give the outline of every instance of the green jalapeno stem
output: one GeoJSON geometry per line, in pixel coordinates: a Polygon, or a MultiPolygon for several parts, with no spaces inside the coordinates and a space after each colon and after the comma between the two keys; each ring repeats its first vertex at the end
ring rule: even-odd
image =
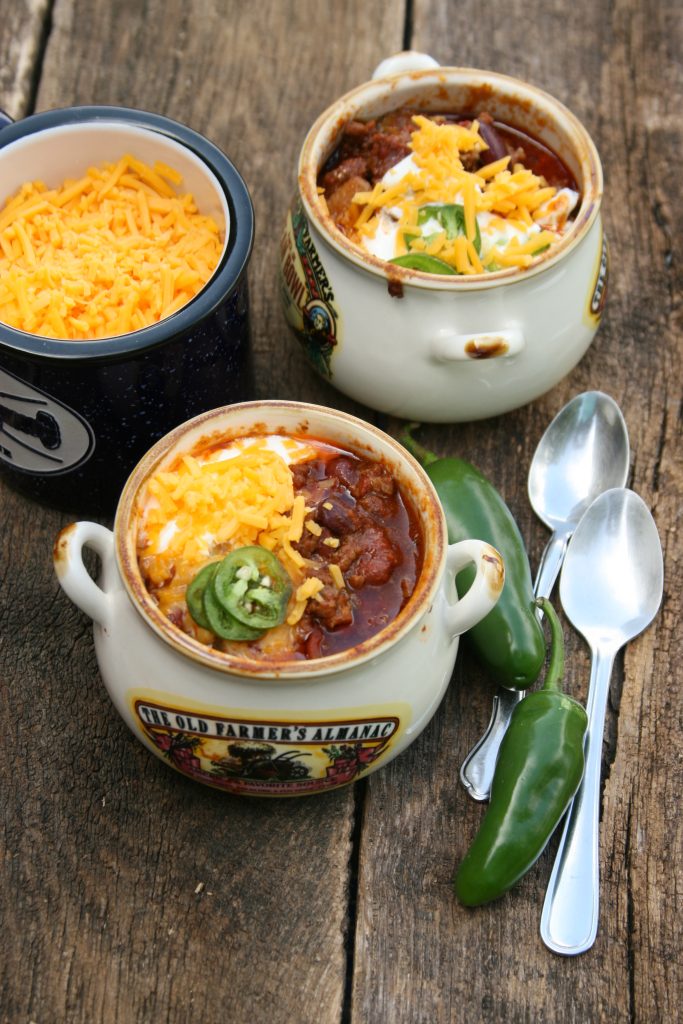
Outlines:
{"type": "Polygon", "coordinates": [[[431,452],[419,443],[412,435],[412,431],[418,428],[419,424],[414,422],[407,425],[400,439],[405,448],[425,467],[439,460],[439,456],[431,452]]]}
{"type": "Polygon", "coordinates": [[[549,624],[551,636],[551,642],[550,655],[546,671],[546,675],[542,689],[546,691],[562,692],[561,683],[564,673],[564,644],[561,624],[553,606],[545,596],[536,600],[536,606],[541,609],[549,624]]]}

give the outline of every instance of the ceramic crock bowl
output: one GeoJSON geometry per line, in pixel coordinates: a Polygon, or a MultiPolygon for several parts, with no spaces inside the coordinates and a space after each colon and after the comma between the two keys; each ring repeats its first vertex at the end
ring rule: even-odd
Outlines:
{"type": "Polygon", "coordinates": [[[204,414],[179,427],[155,445],[134,470],[121,496],[113,533],[96,523],[78,522],[63,529],[55,544],[55,564],[60,584],[71,599],[94,620],[95,647],[102,678],[116,708],[138,739],[163,761],[193,779],[236,794],[282,796],[310,794],[341,786],[386,764],[415,740],[436,711],[452,674],[460,635],[487,614],[500,596],[505,571],[498,553],[486,543],[470,539],[448,547],[444,516],[434,489],[421,468],[396,441],[364,422],[346,414],[306,404],[272,401],[241,404],[204,414]],[[202,645],[174,626],[161,612],[144,587],[136,557],[137,507],[146,477],[181,454],[246,434],[276,432],[324,439],[367,458],[384,460],[413,504],[422,532],[424,560],[416,588],[397,618],[376,635],[349,650],[313,660],[265,662],[233,657],[202,645]],[[454,574],[473,562],[477,571],[473,585],[460,601],[455,593],[454,574]],[[101,559],[101,576],[96,583],[83,566],[83,548],[93,548],[101,559]]]}
{"type": "Polygon", "coordinates": [[[557,384],[581,359],[596,332],[605,297],[607,258],[600,215],[602,172],[598,154],[584,127],[566,107],[534,86],[490,71],[439,66],[429,57],[409,52],[385,61],[377,70],[378,77],[343,96],[318,118],[304,141],[298,168],[299,191],[288,215],[282,239],[280,261],[281,294],[286,318],[312,366],[339,390],[370,407],[401,417],[439,422],[461,422],[493,416],[526,404],[557,384]],[[564,159],[580,187],[581,199],[572,231],[525,270],[510,269],[470,276],[447,276],[421,273],[391,265],[364,252],[337,230],[315,185],[318,172],[334,148],[342,127],[351,118],[370,119],[402,106],[427,111],[475,112],[485,109],[495,118],[522,129],[549,146],[564,159]]]}
{"type": "Polygon", "coordinates": [[[40,113],[0,128],[0,203],[13,194],[24,181],[41,180],[54,187],[71,178],[79,178],[89,166],[116,161],[127,152],[152,165],[159,159],[183,174],[181,189],[194,195],[200,212],[211,215],[224,227],[225,241],[221,262],[201,292],[187,305],[153,326],[128,334],[95,341],[53,340],[22,332],[0,323],[0,473],[18,490],[49,505],[88,514],[112,512],[128,474],[150,445],[174,426],[204,410],[249,397],[247,264],[253,240],[253,209],[244,181],[226,156],[210,142],[187,127],[153,113],[113,107],[79,107],[40,113]]]}

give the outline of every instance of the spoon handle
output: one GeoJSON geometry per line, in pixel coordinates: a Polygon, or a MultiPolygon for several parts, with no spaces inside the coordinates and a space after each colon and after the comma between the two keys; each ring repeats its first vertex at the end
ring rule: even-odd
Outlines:
{"type": "Polygon", "coordinates": [[[599,915],[599,817],[601,782],[602,740],[611,673],[616,650],[598,646],[594,648],[587,706],[588,726],[586,737],[586,764],[582,782],[567,812],[564,829],[557,852],[543,907],[540,928],[541,937],[546,946],[556,953],[568,956],[580,954],[592,946],[596,938],[599,915]]]}
{"type": "MultiPolygon", "coordinates": [[[[485,801],[489,796],[499,748],[515,707],[523,697],[523,692],[499,687],[494,697],[491,717],[486,731],[467,755],[460,769],[460,780],[474,800],[485,801]]],[[[535,597],[549,597],[562,565],[571,533],[554,532],[550,538],[542,555],[534,586],[535,597]]]]}

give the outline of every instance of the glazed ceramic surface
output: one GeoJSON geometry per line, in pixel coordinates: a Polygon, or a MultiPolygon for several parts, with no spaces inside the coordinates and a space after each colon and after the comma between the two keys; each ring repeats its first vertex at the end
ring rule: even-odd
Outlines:
{"type": "Polygon", "coordinates": [[[14,487],[54,507],[111,513],[129,472],[150,445],[174,426],[203,410],[249,397],[248,358],[249,329],[246,269],[253,238],[253,211],[245,184],[226,156],[193,130],[154,114],[112,107],[81,107],[37,114],[0,129],[0,201],[9,196],[26,180],[40,179],[50,186],[81,175],[89,165],[115,161],[128,151],[151,164],[160,159],[183,174],[183,187],[194,195],[201,212],[211,215],[225,228],[223,259],[204,289],[182,309],[151,327],[130,334],[94,341],[66,341],[37,337],[0,324],[0,470],[14,487]]]}
{"type": "Polygon", "coordinates": [[[408,53],[379,65],[379,76],[344,96],[320,116],[304,142],[299,164],[299,191],[287,218],[281,245],[281,293],[286,319],[314,368],[340,390],[369,406],[397,416],[440,422],[468,421],[500,414],[537,398],[564,377],[583,356],[597,329],[606,296],[607,254],[601,223],[602,170],[595,147],[582,125],[562,104],[535,87],[489,71],[439,67],[425,55],[408,53]],[[337,143],[341,127],[351,118],[370,119],[402,106],[428,111],[488,111],[494,117],[528,132],[560,154],[580,185],[581,199],[572,231],[526,270],[511,269],[468,277],[421,274],[380,261],[351,243],[335,226],[316,187],[317,174],[337,143]]]}
{"type": "Polygon", "coordinates": [[[333,411],[297,403],[261,402],[234,406],[200,416],[172,432],[147,454],[129,479],[118,506],[114,533],[95,523],[77,522],[61,532],[55,547],[55,567],[66,594],[94,620],[95,647],[101,674],[114,705],[136,736],[159,758],[195,780],[238,794],[273,796],[307,795],[346,784],[386,764],[418,736],[436,711],[452,674],[460,635],[487,614],[501,594],[504,572],[499,554],[485,543],[471,539],[448,547],[444,517],[435,492],[421,468],[393,439],[358,419],[333,411]],[[394,622],[358,646],[328,657],[305,661],[264,661],[233,657],[196,642],[164,617],[145,589],[136,560],[136,530],[141,489],[149,474],[196,447],[246,434],[277,432],[324,439],[367,458],[382,458],[414,505],[423,537],[424,563],[414,592],[394,622]],[[473,562],[478,572],[464,599],[458,601],[453,578],[462,567],[473,562]],[[101,574],[97,584],[84,569],[83,549],[92,547],[101,558],[101,574]]]}

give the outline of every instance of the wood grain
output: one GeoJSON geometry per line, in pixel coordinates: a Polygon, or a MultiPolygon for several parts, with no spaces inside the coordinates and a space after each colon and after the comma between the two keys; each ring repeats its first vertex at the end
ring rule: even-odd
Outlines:
{"type": "MultiPolygon", "coordinates": [[[[367,78],[381,58],[402,48],[407,16],[411,45],[446,63],[487,67],[528,79],[563,100],[587,125],[602,155],[606,176],[605,221],[611,248],[610,297],[597,339],[576,370],[541,400],[495,421],[425,428],[420,435],[433,449],[469,458],[494,480],[517,518],[535,568],[548,535],[529,508],[525,483],[532,452],[549,420],[576,392],[598,387],[612,394],[624,410],[632,442],[632,486],[652,506],[665,549],[665,603],[653,627],[627,649],[615,669],[604,749],[602,832],[603,910],[595,949],[573,961],[555,957],[542,945],[537,928],[553,847],[515,890],[495,906],[467,912],[456,903],[449,883],[483,813],[459,787],[460,760],[487,723],[492,691],[477,664],[462,656],[443,705],[426,731],[403,756],[363,784],[308,801],[241,800],[194,785],[150,757],[113,712],[94,661],[90,623],[59,592],[50,563],[52,541],[66,519],[0,486],[0,769],[4,810],[0,843],[5,865],[1,903],[0,1020],[5,1024],[213,1021],[324,1024],[446,1024],[450,1022],[651,1022],[676,1018],[681,988],[681,742],[683,723],[677,628],[681,612],[679,517],[681,504],[681,177],[671,172],[681,158],[682,26],[676,6],[640,0],[578,0],[568,9],[534,0],[478,5],[473,0],[327,4],[274,0],[247,6],[235,0],[119,0],[26,0],[6,7],[0,20],[0,105],[15,117],[57,106],[99,102],[154,110],[193,126],[225,150],[249,183],[258,228],[250,270],[255,396],[306,399],[350,411],[400,430],[313,377],[284,329],[276,291],[278,235],[296,182],[296,158],[308,126],[330,101],[367,78]]],[[[567,629],[567,688],[584,698],[589,665],[584,641],[567,629]]]]}
{"type": "MultiPolygon", "coordinates": [[[[435,450],[470,458],[495,480],[517,517],[535,567],[548,534],[531,513],[525,495],[530,458],[545,425],[573,394],[595,386],[607,391],[621,404],[629,428],[633,455],[631,486],[652,506],[663,542],[667,584],[662,612],[651,630],[629,647],[614,672],[604,755],[604,803],[602,815],[602,914],[597,946],[583,956],[570,961],[551,955],[542,944],[537,929],[554,843],[521,885],[496,905],[471,912],[457,906],[449,882],[481,819],[482,808],[471,803],[456,780],[460,762],[487,722],[491,691],[476,667],[461,659],[446,702],[428,730],[399,764],[368,780],[366,822],[382,821],[382,829],[364,829],[361,848],[353,1019],[396,1022],[473,1021],[655,1021],[676,1013],[682,978],[676,940],[680,925],[681,829],[679,813],[681,694],[675,683],[677,659],[672,617],[682,598],[679,567],[681,350],[680,271],[675,250],[681,225],[681,186],[666,170],[681,146],[682,128],[670,99],[681,94],[681,66],[672,59],[682,26],[668,11],[632,4],[574,6],[570,21],[563,10],[511,2],[501,19],[499,6],[416,1],[411,44],[445,63],[491,68],[535,82],[567,104],[586,123],[602,155],[606,177],[605,224],[612,254],[608,311],[592,349],[569,378],[528,408],[484,424],[431,428],[422,434],[435,450]]],[[[585,644],[569,630],[567,687],[583,698],[589,668],[585,644]]]]}

